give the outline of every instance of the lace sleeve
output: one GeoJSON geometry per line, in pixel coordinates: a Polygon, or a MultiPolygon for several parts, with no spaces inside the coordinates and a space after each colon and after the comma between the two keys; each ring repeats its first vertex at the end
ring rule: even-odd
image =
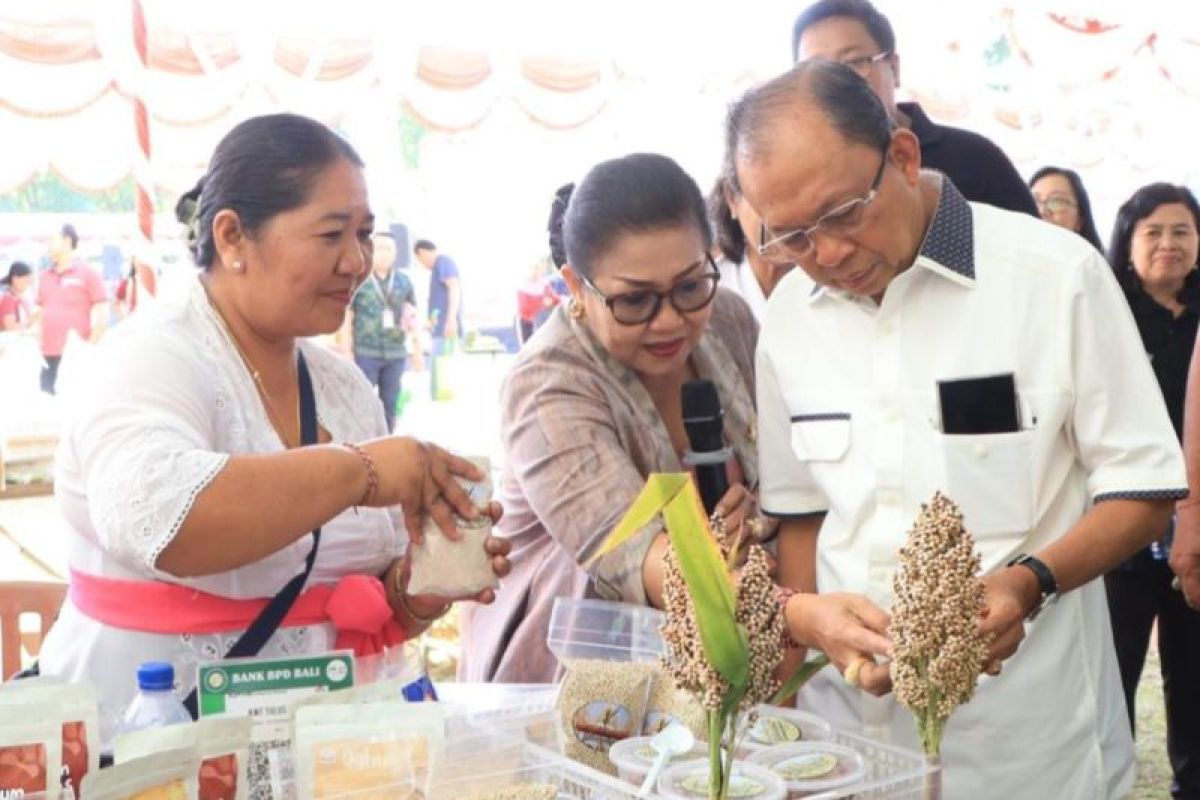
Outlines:
{"type": "Polygon", "coordinates": [[[157,559],[177,533],[199,495],[227,463],[230,455],[214,450],[215,398],[197,356],[171,344],[169,340],[147,342],[126,337],[109,348],[85,404],[69,432],[86,494],[88,512],[99,543],[113,557],[154,577],[167,577],[155,567],[157,559]]]}

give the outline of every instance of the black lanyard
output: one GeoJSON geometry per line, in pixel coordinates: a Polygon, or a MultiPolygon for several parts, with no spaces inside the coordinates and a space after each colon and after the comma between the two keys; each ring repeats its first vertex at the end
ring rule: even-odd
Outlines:
{"type": "MultiPolygon", "coordinates": [[[[321,530],[318,526],[312,532],[312,547],[306,559],[304,571],[291,579],[270,601],[227,652],[224,658],[243,658],[257,655],[280,626],[300,595],[313,569],[320,542],[321,530]]],[[[312,383],[303,354],[297,351],[297,364],[302,446],[317,444],[317,422],[315,398],[312,383]]],[[[194,719],[198,719],[197,704],[197,689],[193,689],[183,703],[194,719]]]]}

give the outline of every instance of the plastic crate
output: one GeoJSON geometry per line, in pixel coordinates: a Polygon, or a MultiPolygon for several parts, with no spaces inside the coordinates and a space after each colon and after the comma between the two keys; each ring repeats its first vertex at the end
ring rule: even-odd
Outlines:
{"type": "Polygon", "coordinates": [[[838,800],[844,798],[853,798],[857,800],[921,800],[926,776],[934,770],[918,752],[883,744],[861,736],[835,730],[831,741],[850,747],[863,755],[867,770],[866,778],[857,784],[809,796],[808,800],[838,800]]]}

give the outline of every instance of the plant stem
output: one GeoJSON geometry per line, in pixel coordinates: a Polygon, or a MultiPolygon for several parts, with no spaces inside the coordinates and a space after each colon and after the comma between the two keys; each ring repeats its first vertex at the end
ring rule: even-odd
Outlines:
{"type": "Polygon", "coordinates": [[[734,761],[736,753],[736,742],[738,715],[736,711],[729,714],[725,723],[727,730],[726,760],[723,778],[723,785],[720,800],[725,800],[728,796],[732,779],[734,761]]]}
{"type": "Polygon", "coordinates": [[[722,772],[721,749],[721,743],[724,724],[723,715],[718,711],[707,711],[708,720],[710,773],[709,790],[710,800],[724,800],[724,794],[723,789],[725,782],[722,772]]]}
{"type": "Polygon", "coordinates": [[[940,756],[935,754],[926,756],[927,763],[935,769],[926,773],[923,779],[921,800],[941,800],[942,794],[942,770],[940,764],[940,756]]]}

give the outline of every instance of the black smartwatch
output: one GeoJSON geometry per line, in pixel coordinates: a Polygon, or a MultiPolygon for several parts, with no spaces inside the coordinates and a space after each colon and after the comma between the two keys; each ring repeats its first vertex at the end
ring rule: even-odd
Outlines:
{"type": "Polygon", "coordinates": [[[1037,577],[1040,595],[1040,603],[1025,617],[1029,621],[1033,621],[1058,595],[1058,585],[1053,573],[1043,561],[1029,554],[1018,554],[1005,565],[1009,567],[1020,566],[1028,568],[1037,577]]]}

